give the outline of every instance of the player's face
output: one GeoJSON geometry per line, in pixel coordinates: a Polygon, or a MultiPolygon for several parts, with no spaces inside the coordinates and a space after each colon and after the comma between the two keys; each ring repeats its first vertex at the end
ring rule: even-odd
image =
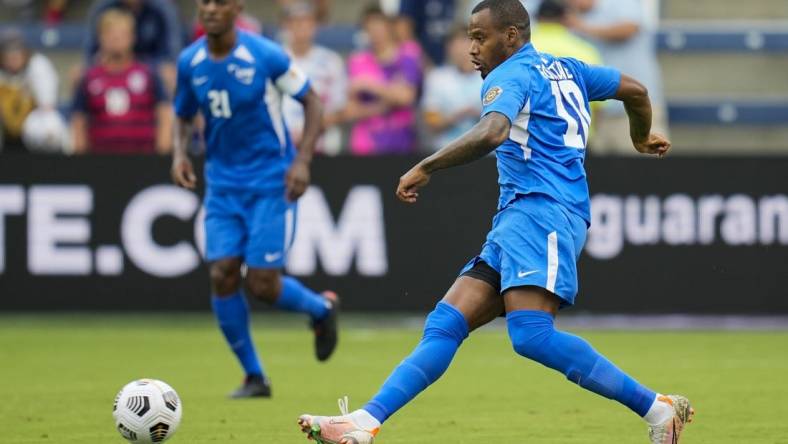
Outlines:
{"type": "Polygon", "coordinates": [[[198,12],[198,17],[208,36],[218,36],[226,33],[233,29],[235,21],[242,8],[241,0],[197,0],[198,12]]]}
{"type": "Polygon", "coordinates": [[[471,40],[469,52],[471,57],[471,61],[476,69],[481,73],[482,78],[485,78],[492,70],[508,58],[507,46],[511,38],[509,29],[500,30],[496,28],[489,9],[485,9],[472,15],[470,21],[468,34],[471,40]]]}

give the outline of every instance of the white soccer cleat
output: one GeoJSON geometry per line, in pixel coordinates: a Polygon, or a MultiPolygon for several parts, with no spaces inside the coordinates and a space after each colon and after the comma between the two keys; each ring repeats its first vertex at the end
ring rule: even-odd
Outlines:
{"type": "Polygon", "coordinates": [[[348,397],[338,399],[339,406],[342,416],[314,416],[306,414],[300,416],[298,420],[298,424],[302,432],[306,434],[308,439],[314,440],[319,444],[373,444],[375,436],[379,431],[379,427],[371,430],[367,430],[357,424],[354,420],[352,414],[348,412],[348,397]]]}
{"type": "Polygon", "coordinates": [[[679,444],[681,434],[685,426],[692,421],[695,411],[691,406],[688,399],[682,396],[676,395],[670,395],[668,396],[661,396],[658,401],[666,403],[673,407],[674,414],[672,418],[659,425],[649,427],[649,439],[652,444],[679,444]]]}

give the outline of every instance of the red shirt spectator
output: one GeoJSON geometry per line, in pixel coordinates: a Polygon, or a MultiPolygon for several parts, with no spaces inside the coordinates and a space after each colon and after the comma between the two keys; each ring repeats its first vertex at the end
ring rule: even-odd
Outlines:
{"type": "Polygon", "coordinates": [[[76,91],[72,115],[72,130],[75,153],[114,153],[119,154],[168,152],[171,145],[171,109],[162,83],[152,68],[135,60],[133,53],[134,37],[134,20],[132,15],[122,10],[109,10],[103,14],[99,22],[99,33],[100,47],[97,64],[89,69],[83,77],[76,91]]]}
{"type": "Polygon", "coordinates": [[[162,84],[148,66],[138,62],[134,62],[123,69],[114,71],[100,64],[88,70],[75,96],[74,110],[86,114],[88,122],[87,129],[89,151],[93,153],[115,153],[120,154],[156,152],[156,108],[158,103],[167,100],[162,84]]]}

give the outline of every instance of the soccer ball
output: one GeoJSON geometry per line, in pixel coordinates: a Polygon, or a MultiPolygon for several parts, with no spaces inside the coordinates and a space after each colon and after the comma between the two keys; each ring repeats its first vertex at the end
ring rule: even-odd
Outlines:
{"type": "Polygon", "coordinates": [[[182,414],[182,405],[179,397],[172,387],[161,381],[150,379],[141,379],[125,385],[115,398],[113,409],[113,415],[117,429],[124,438],[133,443],[143,444],[160,443],[170,438],[176,431],[180,423],[182,414]]]}

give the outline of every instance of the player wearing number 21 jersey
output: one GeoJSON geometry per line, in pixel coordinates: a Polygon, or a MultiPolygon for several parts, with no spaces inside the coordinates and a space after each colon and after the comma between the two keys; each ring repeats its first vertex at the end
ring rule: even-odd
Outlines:
{"type": "MultiPolygon", "coordinates": [[[[495,150],[499,175],[500,193],[497,212],[480,254],[468,262],[441,302],[427,318],[421,342],[384,383],[379,392],[360,409],[349,413],[346,400],[339,402],[343,414],[338,417],[303,415],[298,420],[303,432],[320,443],[372,444],[383,423],[440,377],[469,333],[505,312],[510,339],[515,352],[563,374],[568,380],[587,390],[620,403],[644,419],[648,425],[651,444],[676,444],[693,411],[685,397],[659,395],[624,372],[582,339],[556,329],[553,322],[560,309],[574,304],[578,286],[576,263],[583,246],[590,218],[589,192],[583,163],[590,124],[589,101],[614,99],[623,101],[629,114],[633,147],[642,153],[662,156],[668,152],[671,142],[651,131],[651,105],[643,85],[611,68],[590,66],[570,58],[559,58],[540,52],[530,42],[529,16],[519,0],[484,0],[474,8],[469,27],[471,58],[484,79],[480,98],[484,109],[479,124],[402,175],[396,194],[405,203],[415,203],[435,171],[471,162],[495,150]]],[[[446,441],[440,437],[442,427],[466,427],[462,422],[444,419],[429,435],[434,442],[446,441]]],[[[509,432],[512,422],[523,416],[513,412],[513,418],[501,418],[501,428],[509,432]]],[[[609,436],[593,438],[591,429],[583,441],[609,441],[609,436]]]]}
{"type": "Polygon", "coordinates": [[[271,396],[270,382],[258,358],[249,328],[249,310],[244,293],[272,304],[277,308],[308,314],[314,331],[317,360],[329,359],[337,343],[336,312],[338,298],[331,292],[317,294],[292,277],[281,276],[287,253],[293,238],[298,198],[303,194],[309,182],[309,166],[322,121],[321,105],[306,76],[296,68],[280,46],[264,37],[234,29],[234,23],[243,6],[243,0],[198,0],[198,16],[207,34],[181,53],[178,63],[178,79],[175,102],[177,118],[172,174],[176,184],[192,189],[196,186],[196,178],[185,149],[191,134],[193,119],[198,112],[203,116],[206,147],[205,176],[205,224],[206,258],[209,263],[213,310],[220,328],[246,374],[244,384],[231,395],[237,398],[271,396]],[[297,150],[290,139],[281,112],[283,94],[291,96],[301,103],[306,113],[304,134],[297,150]],[[244,276],[241,271],[244,264],[248,268],[244,276]]]}

